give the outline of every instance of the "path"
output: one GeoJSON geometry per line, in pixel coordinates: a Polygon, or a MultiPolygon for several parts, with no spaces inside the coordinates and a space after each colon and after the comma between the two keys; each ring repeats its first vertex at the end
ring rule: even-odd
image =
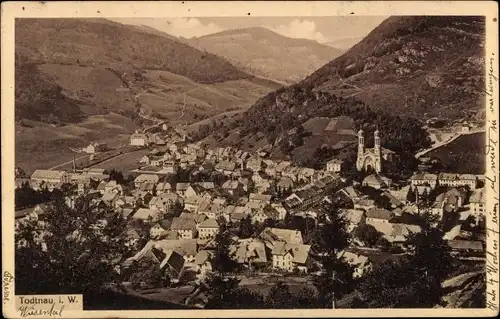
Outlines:
{"type": "Polygon", "coordinates": [[[433,145],[432,147],[421,151],[416,154],[415,153],[415,158],[418,158],[426,154],[431,151],[448,144],[452,142],[461,136],[465,135],[469,135],[478,133],[485,132],[485,128],[478,128],[480,129],[476,129],[469,132],[461,132],[445,141],[443,141],[433,145]]]}
{"type": "MultiPolygon", "coordinates": [[[[60,164],[48,169],[49,170],[53,170],[59,167],[67,165],[72,163],[73,161],[73,159],[64,163],[60,164]]],[[[86,155],[85,155],[81,157],[75,158],[74,160],[76,161],[84,158],[90,155],[88,154],[86,155]]]]}

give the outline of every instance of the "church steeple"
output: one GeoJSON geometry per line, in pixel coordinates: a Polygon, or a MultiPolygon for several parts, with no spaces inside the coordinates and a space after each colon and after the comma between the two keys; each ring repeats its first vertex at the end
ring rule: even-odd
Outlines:
{"type": "Polygon", "coordinates": [[[358,132],[358,153],[364,153],[364,132],[361,128],[358,132]]]}
{"type": "Polygon", "coordinates": [[[377,128],[374,133],[374,148],[376,153],[380,153],[380,147],[381,149],[380,142],[380,137],[378,127],[377,128]]]}

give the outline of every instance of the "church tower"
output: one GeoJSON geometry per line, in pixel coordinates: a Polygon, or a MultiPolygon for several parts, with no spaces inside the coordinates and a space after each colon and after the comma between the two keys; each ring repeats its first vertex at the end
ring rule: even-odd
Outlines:
{"type": "Polygon", "coordinates": [[[375,165],[375,171],[378,173],[380,173],[382,168],[381,165],[381,152],[380,137],[378,127],[374,133],[374,145],[375,165]]]}
{"type": "Polygon", "coordinates": [[[358,132],[358,151],[356,165],[357,170],[359,171],[363,170],[364,160],[364,133],[362,129],[361,128],[358,132]]]}

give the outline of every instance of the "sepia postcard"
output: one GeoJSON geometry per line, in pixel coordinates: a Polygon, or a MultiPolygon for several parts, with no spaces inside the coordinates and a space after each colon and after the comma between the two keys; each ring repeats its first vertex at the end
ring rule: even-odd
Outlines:
{"type": "Polygon", "coordinates": [[[498,2],[488,1],[240,1],[22,2],[1,3],[2,302],[4,318],[25,318],[390,317],[491,317],[499,315],[499,139],[498,2]]]}

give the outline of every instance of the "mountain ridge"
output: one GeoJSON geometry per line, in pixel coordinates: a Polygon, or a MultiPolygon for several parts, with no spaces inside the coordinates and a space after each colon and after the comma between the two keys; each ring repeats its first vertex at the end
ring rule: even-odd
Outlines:
{"type": "Polygon", "coordinates": [[[282,82],[291,83],[297,82],[333,58],[341,54],[340,50],[313,40],[287,37],[263,27],[253,27],[240,29],[227,30],[191,39],[187,42],[198,48],[226,58],[230,62],[247,72],[282,82]]]}

